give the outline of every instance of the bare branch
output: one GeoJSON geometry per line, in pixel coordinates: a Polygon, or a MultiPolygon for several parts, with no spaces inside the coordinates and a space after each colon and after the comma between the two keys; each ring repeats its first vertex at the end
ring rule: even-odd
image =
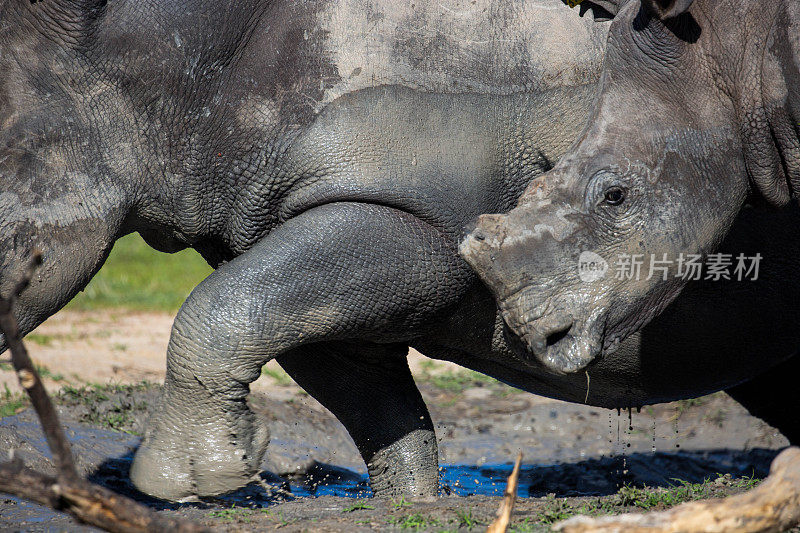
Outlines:
{"type": "Polygon", "coordinates": [[[145,506],[102,487],[89,483],[78,475],[71,452],[69,442],[66,438],[54,407],[20,337],[18,324],[13,314],[13,305],[20,293],[28,286],[37,266],[41,263],[41,256],[37,251],[22,278],[8,298],[0,297],[0,330],[5,336],[11,355],[11,360],[21,385],[27,393],[40,420],[57,469],[57,478],[52,478],[27,468],[18,460],[0,464],[0,492],[16,495],[59,510],[65,510],[81,521],[107,530],[121,533],[140,532],[200,532],[208,529],[187,521],[164,518],[145,506]]]}
{"type": "Polygon", "coordinates": [[[10,462],[0,463],[0,492],[12,494],[58,510],[66,510],[83,522],[111,531],[121,532],[170,531],[192,533],[208,530],[189,522],[163,517],[143,506],[102,487],[80,480],[78,484],[65,485],[59,484],[56,478],[44,475],[28,468],[18,459],[10,462]]]}
{"type": "Polygon", "coordinates": [[[18,324],[13,314],[13,306],[20,293],[28,286],[36,268],[41,262],[41,254],[37,251],[26,269],[25,275],[16,285],[14,291],[7,299],[0,297],[0,331],[4,332],[11,355],[11,360],[20,383],[29,396],[33,406],[39,417],[57,469],[59,480],[63,483],[76,481],[78,476],[72,460],[69,443],[64,434],[54,407],[19,335],[18,324]]]}

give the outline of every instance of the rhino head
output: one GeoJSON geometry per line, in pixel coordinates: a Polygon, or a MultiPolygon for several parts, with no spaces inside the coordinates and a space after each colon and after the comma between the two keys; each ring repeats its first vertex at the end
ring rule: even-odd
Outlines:
{"type": "Polygon", "coordinates": [[[460,252],[493,291],[508,327],[522,339],[529,354],[556,374],[582,370],[652,319],[674,299],[686,281],[680,271],[691,257],[706,257],[721,241],[751,193],[775,205],[786,204],[800,183],[800,144],[796,138],[800,111],[797,32],[800,12],[795,3],[744,0],[722,3],[711,0],[622,0],[611,26],[604,68],[593,113],[582,136],[552,170],[532,183],[508,215],[483,215],[461,245],[460,252]]]}

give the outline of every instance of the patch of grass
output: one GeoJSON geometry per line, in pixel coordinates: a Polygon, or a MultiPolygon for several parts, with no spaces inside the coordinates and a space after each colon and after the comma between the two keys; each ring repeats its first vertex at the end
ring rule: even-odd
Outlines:
{"type": "Polygon", "coordinates": [[[31,333],[26,336],[24,340],[31,342],[40,346],[48,346],[52,345],[53,341],[55,340],[55,336],[46,334],[36,333],[31,333]]]}
{"type": "Polygon", "coordinates": [[[27,407],[28,403],[25,398],[18,397],[16,398],[4,398],[0,399],[0,418],[2,418],[15,415],[27,407]]]}
{"type": "Polygon", "coordinates": [[[6,384],[3,384],[4,390],[2,394],[0,394],[0,419],[9,416],[13,416],[28,406],[28,397],[23,393],[11,391],[6,384]]]}
{"type": "MultiPolygon", "coordinates": [[[[34,368],[42,379],[50,379],[57,382],[66,380],[62,374],[57,373],[53,373],[50,369],[43,365],[34,364],[34,368]]],[[[13,366],[9,363],[0,363],[0,370],[5,371],[14,371],[13,366]]]]}
{"type": "Polygon", "coordinates": [[[402,496],[397,499],[393,499],[391,502],[395,510],[398,510],[403,508],[404,507],[409,507],[413,505],[412,503],[406,501],[404,497],[402,496]]]}
{"type": "Polygon", "coordinates": [[[726,419],[728,418],[726,411],[722,409],[718,408],[711,413],[705,415],[703,419],[716,426],[722,428],[726,419]]]}
{"type": "Polygon", "coordinates": [[[118,240],[104,266],[86,288],[66,308],[78,310],[93,310],[119,307],[133,310],[173,312],[177,310],[194,287],[213,271],[194,250],[185,250],[172,255],[158,252],[146,245],[137,233],[118,240]]]}
{"type": "Polygon", "coordinates": [[[441,364],[431,359],[424,359],[419,362],[421,371],[418,380],[448,392],[458,393],[467,388],[498,384],[500,383],[493,378],[477,372],[465,369],[463,370],[457,370],[437,371],[441,368],[441,364]]]}
{"type": "Polygon", "coordinates": [[[752,476],[735,479],[729,474],[719,476],[716,480],[707,479],[701,483],[691,483],[684,480],[674,479],[674,486],[661,488],[638,488],[627,486],[621,488],[617,495],[620,505],[637,507],[647,510],[662,510],[685,502],[715,497],[714,491],[724,486],[741,489],[749,489],[754,487],[761,481],[752,476]]]}
{"type": "Polygon", "coordinates": [[[560,521],[580,513],[565,500],[552,499],[547,505],[545,509],[541,511],[537,517],[540,523],[547,524],[553,524],[560,521]]]}
{"type": "Polygon", "coordinates": [[[422,378],[423,381],[429,383],[435,387],[442,390],[453,393],[459,393],[466,389],[484,386],[499,385],[498,381],[490,377],[471,370],[465,370],[463,371],[449,371],[436,374],[426,373],[422,378]]]}
{"type": "Polygon", "coordinates": [[[637,507],[646,510],[668,508],[678,504],[702,498],[709,488],[704,484],[694,484],[680,480],[676,480],[679,484],[674,487],[653,489],[624,486],[618,492],[619,501],[620,505],[637,507]]]}
{"type": "Polygon", "coordinates": [[[708,397],[702,397],[700,398],[686,399],[675,402],[675,413],[667,421],[673,422],[679,419],[687,412],[693,408],[702,406],[707,401],[708,397]]]}
{"type": "Polygon", "coordinates": [[[388,520],[389,523],[401,529],[410,529],[419,530],[424,528],[440,526],[439,520],[429,516],[427,517],[419,513],[412,513],[412,514],[390,517],[388,520]]]}
{"type": "Polygon", "coordinates": [[[716,397],[725,395],[724,391],[720,391],[709,395],[698,398],[693,398],[681,400],[674,402],[675,413],[667,420],[673,422],[681,418],[686,413],[692,409],[695,408],[707,405],[716,397]]]}
{"type": "Polygon", "coordinates": [[[262,374],[271,378],[275,381],[277,385],[282,386],[289,386],[295,383],[288,374],[284,370],[279,368],[275,369],[269,368],[265,365],[262,369],[262,374]]]}
{"type": "Polygon", "coordinates": [[[145,390],[153,385],[145,382],[129,385],[115,384],[92,384],[75,387],[67,385],[63,387],[56,397],[57,402],[64,404],[80,405],[86,410],[79,417],[80,421],[96,426],[107,428],[112,430],[134,434],[139,434],[131,429],[135,421],[135,414],[146,410],[147,406],[143,403],[137,402],[132,398],[133,393],[145,390]],[[104,405],[108,403],[112,405],[104,405]]]}
{"type": "Polygon", "coordinates": [[[251,514],[251,510],[244,508],[237,508],[234,506],[228,509],[217,510],[209,512],[209,517],[230,522],[235,521],[249,523],[250,521],[249,515],[251,514]]]}
{"type": "Polygon", "coordinates": [[[369,505],[365,502],[359,502],[355,504],[346,508],[342,509],[342,513],[349,513],[360,510],[374,510],[376,507],[369,505]]]}
{"type": "Polygon", "coordinates": [[[480,523],[473,515],[471,507],[467,509],[460,509],[455,511],[458,521],[459,528],[465,527],[471,530],[474,527],[478,526],[480,523]]]}
{"type": "Polygon", "coordinates": [[[283,511],[279,512],[277,516],[272,514],[271,510],[262,510],[263,514],[264,513],[271,518],[270,519],[277,521],[279,524],[276,528],[284,527],[293,523],[299,519],[288,519],[284,518],[283,511]]]}
{"type": "Polygon", "coordinates": [[[749,476],[744,476],[737,479],[733,478],[729,472],[728,474],[718,474],[718,478],[712,482],[716,486],[728,486],[744,490],[750,490],[760,484],[762,480],[758,478],[753,474],[749,476]]]}
{"type": "Polygon", "coordinates": [[[537,531],[548,531],[551,529],[542,526],[542,524],[530,518],[527,517],[515,523],[509,524],[508,531],[514,533],[531,533],[537,531]]]}
{"type": "Polygon", "coordinates": [[[59,373],[53,373],[50,369],[43,365],[34,365],[36,370],[42,379],[50,379],[57,382],[64,381],[65,377],[59,373]]]}
{"type": "Polygon", "coordinates": [[[430,359],[422,359],[419,363],[421,369],[425,372],[431,372],[436,369],[439,365],[434,361],[430,359]]]}
{"type": "Polygon", "coordinates": [[[604,515],[614,515],[638,509],[646,511],[661,511],[689,501],[700,500],[720,496],[718,491],[723,487],[748,490],[759,484],[760,480],[752,476],[735,479],[728,473],[713,480],[707,479],[701,483],[693,483],[675,478],[673,486],[659,488],[624,486],[613,496],[594,498],[579,505],[572,505],[565,499],[556,499],[550,496],[544,509],[540,511],[532,523],[516,524],[511,531],[528,531],[535,530],[535,523],[549,525],[579,515],[597,516],[604,515]]]}
{"type": "Polygon", "coordinates": [[[209,517],[212,518],[221,519],[226,521],[230,521],[234,520],[236,511],[235,509],[225,509],[223,510],[217,510],[209,512],[209,517]]]}

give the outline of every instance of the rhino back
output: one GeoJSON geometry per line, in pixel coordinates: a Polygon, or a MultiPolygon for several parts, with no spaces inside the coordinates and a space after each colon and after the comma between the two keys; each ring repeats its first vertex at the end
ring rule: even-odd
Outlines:
{"type": "Polygon", "coordinates": [[[109,2],[86,53],[106,69],[119,107],[146,126],[145,174],[137,203],[139,216],[175,242],[209,249],[205,255],[214,262],[240,254],[283,220],[314,203],[305,201],[302,194],[325,195],[324,187],[352,193],[410,195],[419,192],[418,212],[433,211],[465,190],[471,198],[496,185],[485,181],[498,176],[506,190],[481,206],[471,201],[470,217],[509,202],[532,175],[518,171],[512,184],[501,174],[512,156],[520,169],[524,164],[508,145],[535,147],[531,169],[541,173],[539,162],[559,156],[575,136],[590,104],[588,91],[578,103],[574,94],[564,95],[561,108],[552,103],[560,97],[536,98],[549,91],[597,82],[607,26],[572,15],[560,0],[489,1],[421,0],[411,3],[357,0],[211,2],[200,0],[161,3],[109,2]],[[523,119],[536,118],[543,107],[556,122],[532,124],[520,135],[523,119]],[[444,183],[419,174],[420,167],[450,176],[444,183]],[[428,183],[438,183],[439,191],[431,196],[422,189],[428,183]],[[419,167],[403,169],[402,161],[414,162],[417,144],[419,167]],[[544,151],[534,145],[549,135],[553,140],[544,151]],[[350,154],[348,171],[342,163],[342,153],[350,154]],[[330,151],[333,142],[342,149],[330,151]]]}
{"type": "MultiPolygon", "coordinates": [[[[317,204],[338,201],[368,201],[388,204],[409,211],[453,233],[483,211],[509,209],[530,179],[547,170],[576,137],[588,113],[600,67],[607,26],[571,15],[560,0],[415,2],[407,3],[346,0],[321,4],[302,30],[302,42],[289,44],[321,62],[308,76],[294,81],[305,96],[303,113],[285,113],[285,107],[249,99],[254,108],[270,108],[275,121],[297,133],[279,164],[287,179],[295,181],[280,204],[278,219],[286,219],[317,204]]],[[[269,31],[259,34],[269,41],[269,31]]],[[[270,47],[266,41],[255,48],[270,47]]]]}
{"type": "Polygon", "coordinates": [[[541,91],[566,85],[578,85],[597,80],[608,25],[571,15],[560,0],[516,0],[508,3],[495,0],[419,0],[409,3],[368,0],[314,0],[303,2],[254,0],[217,2],[197,1],[142,3],[129,1],[109,3],[89,44],[98,61],[131,89],[147,107],[168,106],[177,111],[220,114],[213,106],[227,106],[242,122],[272,123],[284,128],[306,124],[327,105],[346,94],[371,87],[389,85],[442,94],[507,94],[541,91]],[[153,101],[154,91],[163,101],[153,101]]]}
{"type": "Polygon", "coordinates": [[[368,0],[343,0],[326,3],[314,20],[320,48],[339,77],[324,92],[321,103],[325,104],[348,92],[381,85],[398,85],[423,91],[444,94],[472,93],[485,94],[508,94],[520,92],[536,92],[565,85],[578,85],[596,77],[598,61],[602,56],[605,40],[605,29],[591,20],[570,15],[560,0],[518,0],[507,2],[491,0],[459,0],[400,2],[368,0]]]}

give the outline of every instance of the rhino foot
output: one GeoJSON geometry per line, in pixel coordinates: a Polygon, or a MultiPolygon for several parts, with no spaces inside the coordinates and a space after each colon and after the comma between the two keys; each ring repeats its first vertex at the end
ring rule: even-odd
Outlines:
{"type": "Polygon", "coordinates": [[[148,433],[136,454],[131,470],[131,480],[138,489],[149,495],[166,500],[175,501],[227,493],[247,485],[258,472],[269,441],[269,432],[267,426],[258,420],[250,410],[241,414],[235,424],[220,424],[226,417],[208,417],[209,411],[197,407],[197,413],[205,416],[181,418],[158,416],[150,421],[148,433]]]}
{"type": "Polygon", "coordinates": [[[388,497],[407,496],[417,499],[433,499],[438,493],[438,450],[435,432],[421,429],[412,432],[396,442],[378,451],[367,465],[370,477],[370,483],[374,494],[379,497],[388,497]]]}

